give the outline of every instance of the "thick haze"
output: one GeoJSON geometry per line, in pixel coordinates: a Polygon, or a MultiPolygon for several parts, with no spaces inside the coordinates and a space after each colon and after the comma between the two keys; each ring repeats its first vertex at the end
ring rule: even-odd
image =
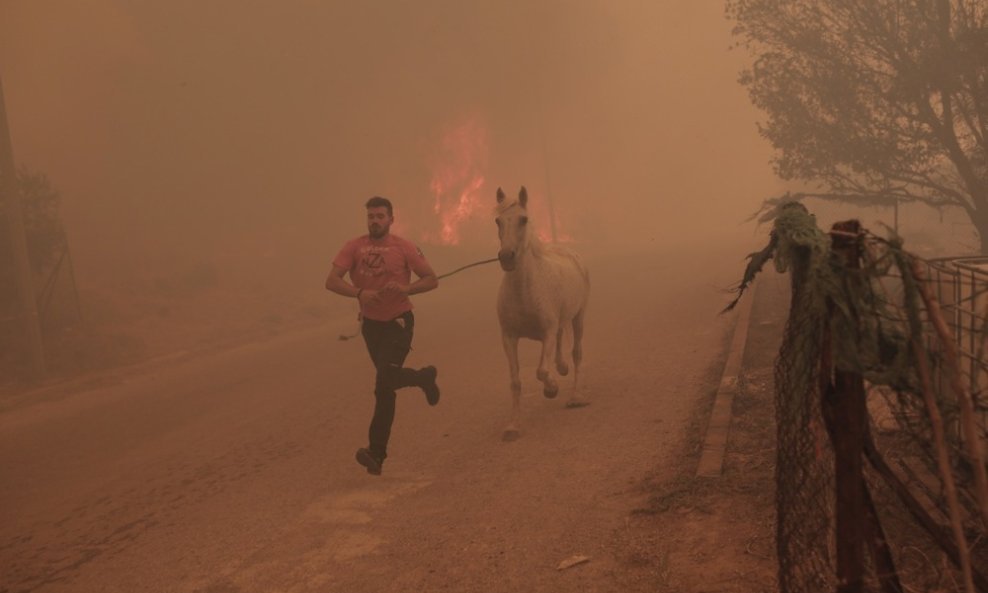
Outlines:
{"type": "Polygon", "coordinates": [[[426,243],[439,232],[430,183],[455,158],[442,148],[452,131],[467,129],[482,146],[472,166],[483,178],[477,227],[490,235],[466,234],[465,243],[491,244],[495,236],[489,213],[498,184],[511,195],[524,183],[536,201],[544,198],[548,182],[563,233],[571,239],[619,248],[752,232],[743,221],[775,187],[768,167],[769,147],[756,135],[756,114],[736,80],[744,56],[734,50],[721,3],[713,0],[641,1],[370,1],[366,2],[250,1],[0,0],[0,62],[17,162],[47,174],[63,195],[63,215],[81,267],[112,254],[138,258],[178,251],[216,258],[231,254],[326,263],[344,239],[364,231],[362,201],[377,193],[395,200],[401,233],[426,243]]]}

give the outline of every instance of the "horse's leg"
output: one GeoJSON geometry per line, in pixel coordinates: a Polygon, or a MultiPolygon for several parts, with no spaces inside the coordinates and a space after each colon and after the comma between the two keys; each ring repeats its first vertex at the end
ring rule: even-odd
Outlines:
{"type": "Polygon", "coordinates": [[[510,373],[510,386],[512,398],[512,407],[510,421],[502,436],[503,440],[508,441],[516,440],[520,435],[520,410],[521,388],[518,357],[518,344],[519,338],[502,333],[503,346],[508,360],[510,373]]]}
{"type": "Polygon", "coordinates": [[[571,396],[567,403],[567,407],[581,407],[590,404],[582,395],[579,389],[579,375],[583,356],[582,347],[582,341],[584,326],[584,314],[586,309],[582,308],[573,319],[572,323],[573,331],[573,350],[574,380],[573,391],[571,396]]]}
{"type": "Polygon", "coordinates": [[[557,339],[555,353],[556,368],[559,375],[564,376],[568,375],[569,369],[563,353],[565,331],[566,324],[560,324],[560,328],[557,334],[557,339]]]}
{"type": "Polygon", "coordinates": [[[537,373],[537,378],[543,383],[544,387],[543,393],[546,398],[554,398],[558,393],[558,384],[553,376],[552,369],[552,357],[556,354],[557,338],[559,332],[558,322],[547,328],[542,340],[542,348],[539,366],[537,373]]]}

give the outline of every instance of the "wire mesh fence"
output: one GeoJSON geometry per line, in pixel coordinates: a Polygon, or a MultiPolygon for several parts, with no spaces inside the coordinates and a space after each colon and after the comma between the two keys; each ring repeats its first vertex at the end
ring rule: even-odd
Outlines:
{"type": "Polygon", "coordinates": [[[879,238],[852,221],[837,224],[828,234],[818,228],[812,215],[801,204],[789,203],[777,210],[769,246],[752,256],[741,291],[768,261],[790,275],[792,294],[789,316],[775,370],[775,398],[777,429],[776,498],[779,590],[788,593],[875,591],[988,591],[988,541],[988,488],[983,451],[988,432],[988,367],[984,358],[988,340],[988,258],[923,260],[903,249],[900,240],[879,238]]]}

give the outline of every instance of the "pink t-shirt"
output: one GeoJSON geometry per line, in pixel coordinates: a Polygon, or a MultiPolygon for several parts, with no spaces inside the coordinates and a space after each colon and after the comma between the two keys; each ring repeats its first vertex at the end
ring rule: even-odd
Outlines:
{"type": "MultiPolygon", "coordinates": [[[[352,283],[359,288],[368,289],[380,289],[392,281],[408,285],[411,280],[411,271],[421,276],[430,270],[423,254],[413,243],[389,233],[383,239],[372,239],[367,235],[348,241],[334,259],[332,264],[348,271],[352,283]]],[[[388,322],[413,308],[409,297],[398,294],[382,295],[380,302],[362,304],[361,309],[363,316],[369,319],[388,322]]]]}

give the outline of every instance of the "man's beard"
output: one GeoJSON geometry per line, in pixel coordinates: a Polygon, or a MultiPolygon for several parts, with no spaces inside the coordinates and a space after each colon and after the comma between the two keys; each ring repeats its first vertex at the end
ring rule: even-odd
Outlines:
{"type": "Polygon", "coordinates": [[[387,233],[387,229],[380,225],[371,225],[368,230],[369,230],[369,235],[373,238],[382,238],[387,233]]]}

